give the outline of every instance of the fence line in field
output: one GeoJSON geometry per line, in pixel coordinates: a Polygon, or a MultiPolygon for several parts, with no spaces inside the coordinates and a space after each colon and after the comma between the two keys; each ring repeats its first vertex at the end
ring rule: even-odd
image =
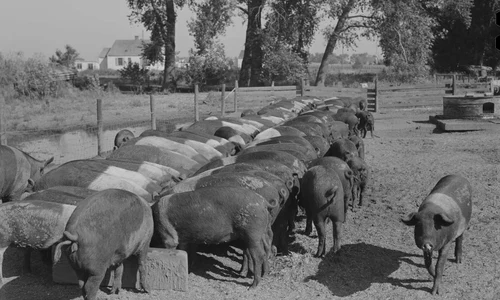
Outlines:
{"type": "MultiPolygon", "coordinates": [[[[133,128],[133,132],[137,135],[146,129],[163,129],[173,130],[176,123],[184,122],[194,114],[194,121],[200,120],[200,111],[199,106],[200,98],[199,87],[194,85],[194,112],[185,111],[173,119],[158,119],[158,109],[155,95],[149,95],[149,109],[145,114],[149,113],[149,120],[122,122],[118,125],[110,125],[105,123],[106,115],[103,111],[102,99],[96,99],[97,113],[96,126],[88,125],[86,129],[76,129],[67,136],[68,132],[62,133],[60,128],[50,130],[8,131],[5,117],[7,113],[4,98],[0,96],[0,143],[4,145],[9,144],[30,153],[49,155],[55,152],[66,153],[55,159],[56,165],[71,160],[89,158],[99,155],[104,155],[113,148],[114,135],[119,129],[128,128],[133,128]],[[22,134],[22,140],[15,135],[22,134]],[[6,140],[8,135],[12,137],[10,141],[6,140]],[[50,142],[50,146],[45,145],[50,142]],[[65,148],[60,150],[56,148],[65,148]]],[[[297,86],[280,86],[252,87],[239,87],[237,80],[234,88],[226,93],[224,85],[220,97],[209,108],[208,115],[212,115],[214,106],[219,107],[214,114],[223,116],[227,113],[226,106],[228,99],[234,99],[232,112],[238,112],[239,105],[246,103],[240,101],[244,98],[244,94],[260,92],[269,93],[274,96],[275,93],[294,92],[294,95],[328,98],[349,91],[357,95],[368,97],[369,109],[375,111],[386,108],[404,107],[398,104],[398,97],[410,97],[416,97],[412,106],[433,106],[442,105],[442,97],[446,95],[446,88],[441,86],[393,87],[381,87],[377,79],[367,87],[360,89],[355,89],[331,87],[316,87],[307,85],[306,81],[302,79],[297,86]],[[419,97],[424,94],[428,98],[420,101],[419,97]]],[[[460,85],[455,78],[455,83],[447,88],[457,90],[460,85]]],[[[270,100],[268,96],[261,102],[270,100]]],[[[491,89],[492,83],[488,83],[491,89]]],[[[455,76],[451,75],[452,81],[455,76]]]]}

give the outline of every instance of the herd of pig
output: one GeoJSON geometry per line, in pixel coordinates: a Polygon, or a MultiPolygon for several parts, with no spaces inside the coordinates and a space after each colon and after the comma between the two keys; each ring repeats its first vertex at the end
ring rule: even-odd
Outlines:
{"type": "MultiPolygon", "coordinates": [[[[216,244],[239,241],[244,253],[240,275],[253,274],[253,288],[269,270],[268,260],[278,254],[288,254],[288,235],[293,232],[299,207],[305,212],[307,219],[305,234],[311,234],[313,222],[319,239],[316,256],[321,257],[326,254],[325,220],[330,219],[333,226],[333,253],[341,248],[341,230],[349,209],[362,204],[369,177],[369,168],[364,159],[364,139],[368,130],[373,138],[374,116],[366,110],[366,100],[333,98],[322,100],[311,97],[299,97],[291,99],[282,99],[256,112],[246,109],[239,118],[210,118],[184,126],[171,133],[148,129],[137,138],[127,129],[116,134],[114,151],[106,158],[70,161],[45,173],[44,169],[52,160],[40,161],[12,147],[0,146],[0,178],[2,202],[0,206],[0,281],[4,251],[10,246],[26,248],[24,267],[29,272],[31,249],[53,251],[53,261],[57,262],[64,251],[77,275],[84,299],[95,299],[100,284],[108,267],[115,273],[111,293],[117,293],[121,287],[122,262],[132,254],[138,257],[140,284],[145,291],[149,291],[144,266],[149,246],[187,250],[191,264],[198,244],[216,244]]],[[[471,217],[471,187],[467,180],[457,175],[449,175],[440,180],[416,212],[403,219],[404,224],[415,226],[415,243],[423,250],[426,266],[434,279],[433,294],[438,293],[444,265],[451,243],[456,240],[455,253],[457,262],[461,262],[463,234],[471,217]],[[431,267],[433,251],[440,251],[435,270],[431,267]]]]}

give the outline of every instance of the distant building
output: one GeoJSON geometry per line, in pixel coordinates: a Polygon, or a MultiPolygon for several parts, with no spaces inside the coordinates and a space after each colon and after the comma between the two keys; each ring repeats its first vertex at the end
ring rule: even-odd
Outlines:
{"type": "Polygon", "coordinates": [[[98,62],[100,66],[100,69],[106,70],[107,68],[107,60],[106,58],[108,53],[111,48],[103,48],[100,53],[98,58],[98,62]]]}
{"type": "Polygon", "coordinates": [[[139,39],[139,36],[135,36],[134,40],[115,40],[111,48],[104,48],[99,55],[99,64],[102,69],[107,69],[118,70],[127,66],[129,62],[132,63],[137,63],[151,70],[162,70],[165,68],[161,62],[150,66],[142,57],[142,52],[143,42],[147,43],[150,41],[139,39]]]}
{"type": "Polygon", "coordinates": [[[98,62],[96,61],[88,61],[81,58],[77,58],[75,61],[75,69],[76,67],[77,71],[91,70],[96,70],[100,69],[100,66],[98,62]]]}

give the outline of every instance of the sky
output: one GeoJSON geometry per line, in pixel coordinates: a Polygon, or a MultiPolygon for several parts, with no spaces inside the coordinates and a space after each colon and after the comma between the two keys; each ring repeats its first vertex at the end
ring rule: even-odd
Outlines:
{"type": "MultiPolygon", "coordinates": [[[[80,57],[89,60],[97,60],[98,55],[103,48],[112,46],[113,42],[118,39],[132,39],[137,36],[149,39],[149,33],[139,24],[131,24],[128,18],[130,11],[125,0],[91,0],[79,1],[57,0],[44,0],[40,1],[4,1],[0,14],[0,50],[3,54],[22,51],[27,58],[36,53],[40,53],[47,57],[53,56],[57,48],[63,50],[66,44],[70,45],[80,53],[80,57]]],[[[244,47],[246,25],[241,18],[235,18],[233,24],[227,28],[225,36],[220,39],[225,46],[226,56],[233,57],[237,56],[244,47]]],[[[179,56],[188,56],[189,49],[194,48],[193,39],[189,34],[187,28],[187,21],[193,16],[188,9],[184,8],[178,12],[176,31],[176,51],[180,51],[179,56]]],[[[382,54],[374,41],[361,40],[356,48],[352,50],[343,49],[345,54],[357,53],[382,54]]],[[[310,53],[323,52],[326,44],[322,35],[318,32],[310,49],[310,53]]],[[[342,53],[342,48],[334,50],[335,53],[342,53]]]]}

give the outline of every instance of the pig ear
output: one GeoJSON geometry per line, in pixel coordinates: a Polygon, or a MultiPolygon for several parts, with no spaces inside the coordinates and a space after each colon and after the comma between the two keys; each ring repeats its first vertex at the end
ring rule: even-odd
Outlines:
{"type": "Polygon", "coordinates": [[[440,213],[435,216],[446,226],[450,225],[454,223],[454,219],[453,221],[447,214],[443,213],[440,213]]]}
{"type": "Polygon", "coordinates": [[[401,218],[401,221],[405,224],[409,226],[413,226],[415,225],[417,221],[416,217],[416,213],[414,212],[410,213],[409,213],[406,218],[401,218]]]}

